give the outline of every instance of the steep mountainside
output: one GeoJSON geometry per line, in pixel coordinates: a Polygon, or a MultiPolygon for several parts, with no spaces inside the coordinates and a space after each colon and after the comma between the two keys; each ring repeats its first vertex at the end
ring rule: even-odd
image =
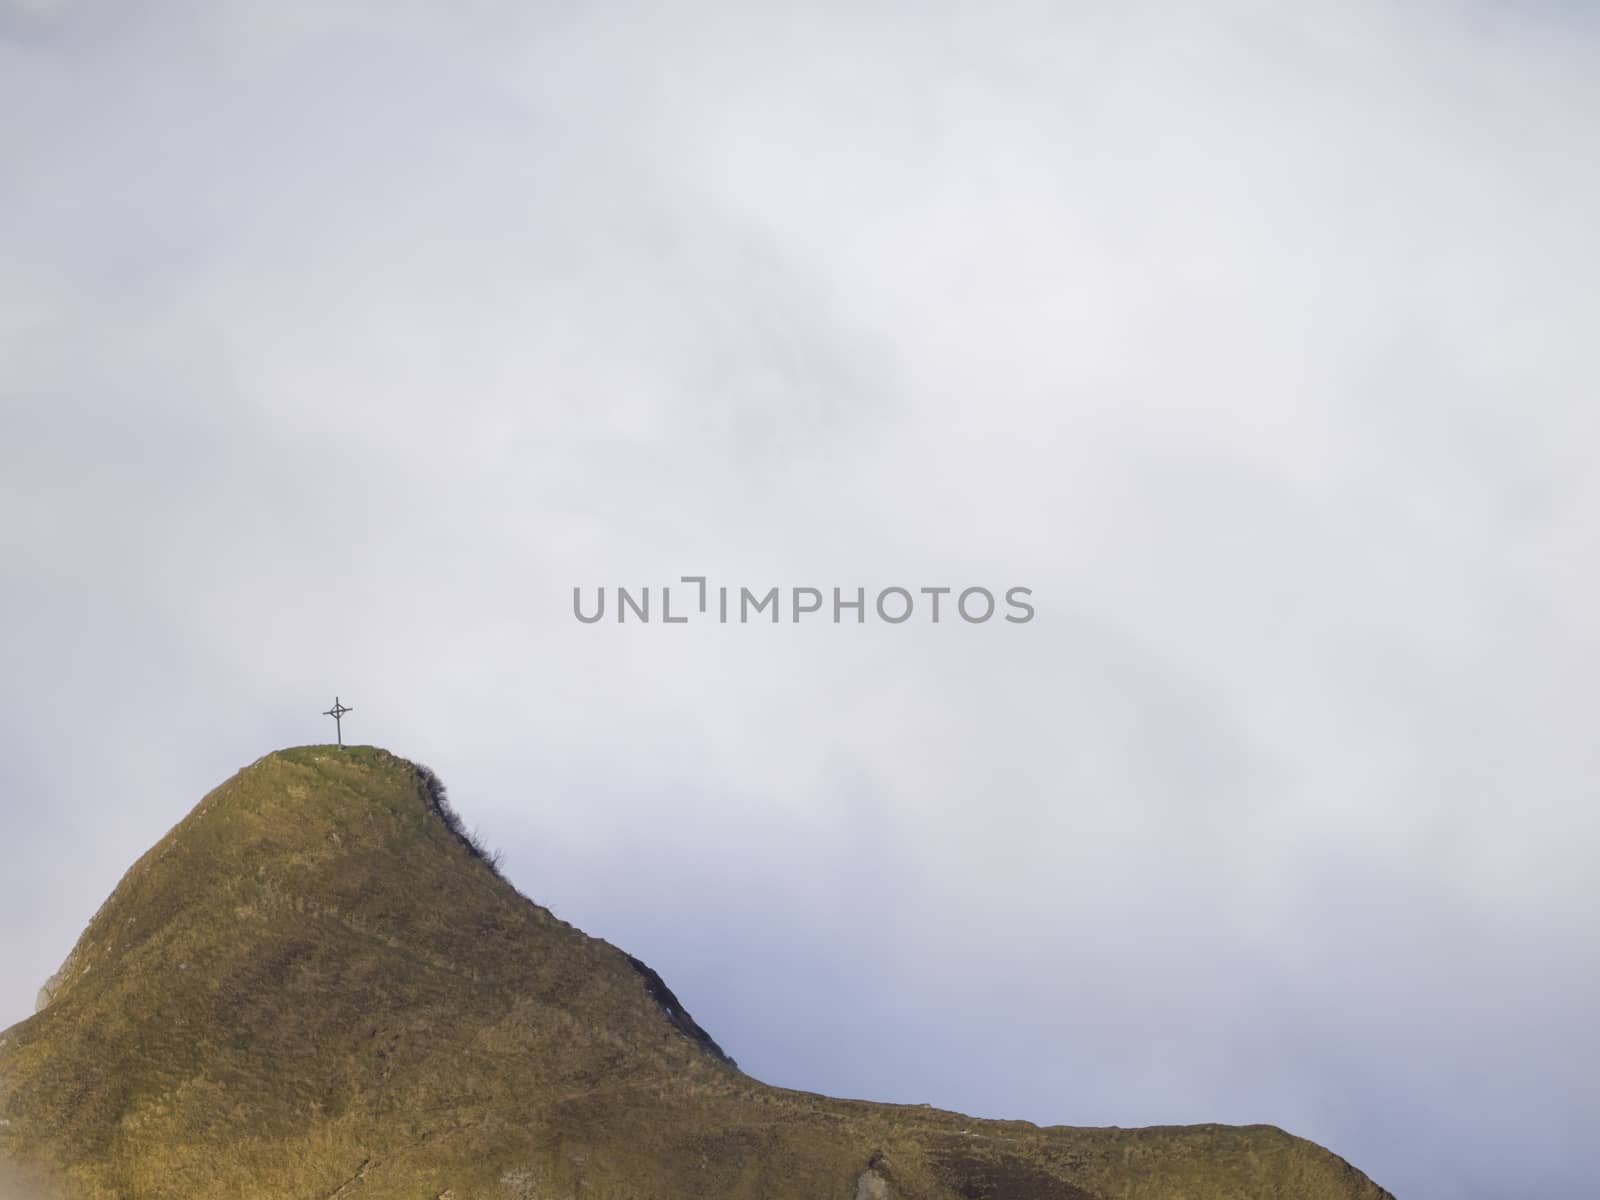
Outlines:
{"type": "Polygon", "coordinates": [[[837,1100],[769,1087],[740,1073],[649,967],[555,918],[506,884],[460,834],[431,775],[379,749],[317,746],[272,753],[228,780],[134,865],[92,921],[32,1017],[0,1035],[0,1159],[35,1178],[40,1195],[138,1200],[183,1197],[450,1200],[761,1198],[765,1200],[1120,1200],[1124,1198],[1378,1200],[1388,1195],[1334,1155],[1273,1128],[1206,1126],[1134,1130],[1059,1128],[974,1119],[930,1109],[837,1100]]]}

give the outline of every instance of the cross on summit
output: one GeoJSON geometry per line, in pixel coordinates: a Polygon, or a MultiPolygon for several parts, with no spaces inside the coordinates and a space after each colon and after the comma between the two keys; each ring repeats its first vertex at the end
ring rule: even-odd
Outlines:
{"type": "Polygon", "coordinates": [[[342,716],[354,709],[351,707],[343,706],[336,695],[335,705],[323,714],[331,716],[335,719],[337,744],[342,748],[342,716]]]}

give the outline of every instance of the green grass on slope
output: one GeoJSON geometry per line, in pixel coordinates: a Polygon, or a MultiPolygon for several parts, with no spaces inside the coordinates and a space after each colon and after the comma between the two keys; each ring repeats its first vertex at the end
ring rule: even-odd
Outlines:
{"type": "Polygon", "coordinates": [[[428,774],[378,748],[313,746],[272,753],[228,780],[134,865],[83,933],[48,1008],[0,1035],[0,1156],[28,1167],[72,1200],[199,1198],[664,1200],[680,1198],[1010,1200],[1249,1200],[1381,1200],[1386,1194],[1329,1152],[1272,1128],[1070,1129],[976,1120],[935,1110],[842,1101],[768,1087],[739,1073],[679,1007],[653,972],[518,895],[453,827],[428,774]]]}

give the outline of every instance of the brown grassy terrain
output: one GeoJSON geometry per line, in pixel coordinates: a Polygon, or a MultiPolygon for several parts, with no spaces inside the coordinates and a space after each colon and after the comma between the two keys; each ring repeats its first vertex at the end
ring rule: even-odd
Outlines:
{"type": "Polygon", "coordinates": [[[426,773],[381,749],[317,746],[272,753],[228,780],[134,865],[87,927],[43,1011],[0,1035],[0,1158],[37,1182],[28,1186],[73,1200],[303,1197],[318,1200],[691,1200],[910,1200],[1246,1200],[1380,1200],[1388,1195],[1330,1152],[1267,1126],[1092,1130],[973,1119],[932,1109],[845,1101],[769,1087],[737,1071],[648,968],[521,897],[451,826],[426,773]]]}

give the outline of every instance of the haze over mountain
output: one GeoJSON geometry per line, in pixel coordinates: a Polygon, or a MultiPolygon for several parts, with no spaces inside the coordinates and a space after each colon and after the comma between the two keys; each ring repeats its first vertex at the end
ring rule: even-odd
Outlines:
{"type": "Polygon", "coordinates": [[[1085,1129],[978,1120],[929,1108],[833,1099],[767,1086],[743,1074],[649,966],[561,921],[511,888],[461,828],[432,773],[379,749],[317,746],[271,753],[215,789],[127,873],[44,990],[37,1014],[0,1035],[0,1158],[24,1170],[42,1192],[80,1199],[185,1197],[628,1198],[725,1197],[968,1200],[1109,1200],[1113,1197],[1295,1197],[1299,1200],[1380,1200],[1389,1195],[1332,1153],[1269,1126],[1085,1129]]]}

